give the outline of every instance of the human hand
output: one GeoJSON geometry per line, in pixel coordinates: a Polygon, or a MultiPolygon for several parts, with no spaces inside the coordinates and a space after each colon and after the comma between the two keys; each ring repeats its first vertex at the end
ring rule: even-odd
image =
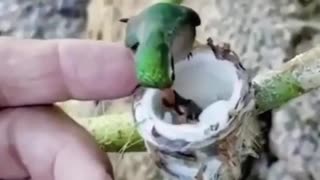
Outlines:
{"type": "Polygon", "coordinates": [[[134,67],[131,52],[120,45],[86,40],[21,40],[9,38],[0,38],[0,105],[1,109],[0,114],[0,179],[23,179],[42,180],[109,180],[113,179],[112,167],[106,154],[99,149],[92,136],[57,107],[49,104],[70,99],[88,100],[112,99],[129,95],[136,86],[136,80],[134,76],[134,67]]]}

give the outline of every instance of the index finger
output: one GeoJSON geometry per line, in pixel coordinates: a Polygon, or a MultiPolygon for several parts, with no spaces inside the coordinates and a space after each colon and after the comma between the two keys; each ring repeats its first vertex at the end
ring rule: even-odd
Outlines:
{"type": "Polygon", "coordinates": [[[129,95],[136,86],[136,79],[134,75],[134,63],[131,51],[119,44],[115,43],[106,43],[101,41],[83,40],[26,40],[7,38],[0,38],[0,106],[12,106],[38,104],[44,104],[71,99],[88,100],[111,99],[129,95]]]}

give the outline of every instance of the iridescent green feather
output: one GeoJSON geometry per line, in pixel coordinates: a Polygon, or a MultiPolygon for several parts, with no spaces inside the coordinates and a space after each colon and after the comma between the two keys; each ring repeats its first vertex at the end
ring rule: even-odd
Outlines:
{"type": "Polygon", "coordinates": [[[127,25],[125,45],[135,51],[136,70],[137,78],[140,84],[145,87],[164,88],[171,86],[172,82],[172,75],[170,71],[171,65],[171,57],[169,49],[177,32],[182,27],[189,25],[196,27],[201,24],[200,18],[195,11],[187,7],[169,3],[157,3],[146,9],[136,16],[130,18],[127,25]]]}
{"type": "Polygon", "coordinates": [[[160,88],[160,89],[169,87],[172,85],[172,81],[170,71],[170,64],[169,48],[168,44],[164,41],[162,41],[164,34],[160,31],[154,31],[147,35],[146,41],[144,43],[140,44],[136,52],[136,74],[140,84],[145,87],[160,88]]]}

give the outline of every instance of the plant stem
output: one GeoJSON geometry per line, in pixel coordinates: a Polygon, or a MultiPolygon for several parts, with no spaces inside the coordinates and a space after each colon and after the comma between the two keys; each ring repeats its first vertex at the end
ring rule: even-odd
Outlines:
{"type": "Polygon", "coordinates": [[[271,109],[277,108],[291,100],[312,90],[320,87],[320,45],[295,57],[276,70],[272,70],[264,74],[260,74],[253,80],[255,87],[256,92],[256,96],[257,112],[261,113],[271,109]]]}
{"type": "Polygon", "coordinates": [[[77,118],[73,117],[77,122],[92,134],[97,142],[104,151],[109,152],[122,152],[120,151],[138,152],[145,151],[144,143],[134,126],[133,119],[131,112],[127,112],[123,113],[105,114],[100,116],[94,117],[86,117],[77,118]]]}

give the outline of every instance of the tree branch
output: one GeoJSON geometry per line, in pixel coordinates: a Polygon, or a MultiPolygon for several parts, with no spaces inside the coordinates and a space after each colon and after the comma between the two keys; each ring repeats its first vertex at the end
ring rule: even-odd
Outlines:
{"type": "Polygon", "coordinates": [[[271,109],[277,108],[291,100],[312,90],[320,87],[320,45],[295,57],[288,62],[283,65],[277,70],[272,70],[264,74],[259,74],[253,81],[255,85],[256,95],[257,112],[261,113],[271,109]]]}

